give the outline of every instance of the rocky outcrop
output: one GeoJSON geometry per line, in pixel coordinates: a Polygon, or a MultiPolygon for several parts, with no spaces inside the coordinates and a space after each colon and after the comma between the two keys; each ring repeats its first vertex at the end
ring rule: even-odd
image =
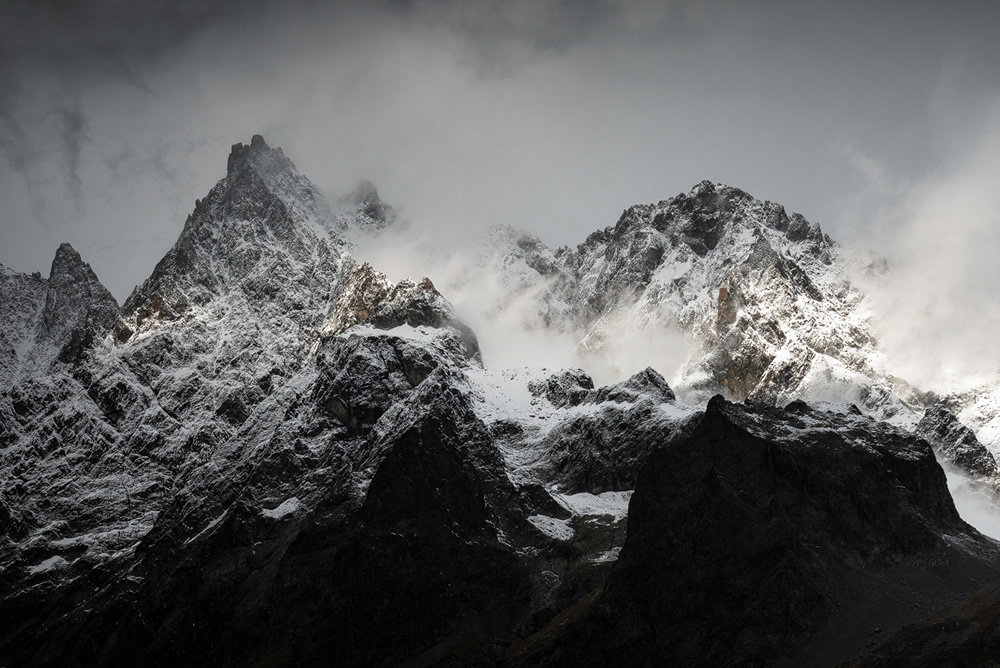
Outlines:
{"type": "Polygon", "coordinates": [[[353,229],[358,234],[377,235],[383,231],[395,221],[396,213],[392,207],[381,199],[375,185],[367,180],[361,180],[353,192],[341,198],[341,205],[346,210],[352,213],[353,220],[347,229],[353,229]]]}
{"type": "Polygon", "coordinates": [[[46,373],[51,362],[79,363],[85,349],[113,328],[120,308],[115,299],[102,284],[91,268],[70,244],[64,243],[57,250],[47,280],[38,275],[23,275],[1,267],[0,283],[3,305],[0,309],[3,325],[0,329],[0,387],[7,391],[22,377],[46,373]]]}
{"type": "Polygon", "coordinates": [[[271,302],[293,315],[299,324],[337,296],[331,293],[354,263],[344,251],[345,242],[339,234],[344,228],[316,189],[278,149],[272,149],[257,135],[249,145],[235,144],[228,161],[227,176],[216,184],[204,199],[198,200],[175,245],[157,265],[151,276],[128,297],[123,308],[125,323],[133,333],[154,328],[157,321],[174,320],[195,307],[206,307],[214,300],[234,293],[255,307],[271,302]]]}
{"type": "Polygon", "coordinates": [[[52,342],[59,351],[59,358],[63,361],[79,361],[84,348],[88,347],[95,337],[101,337],[111,329],[115,322],[119,308],[116,300],[101,283],[91,268],[70,245],[63,243],[59,248],[53,261],[47,285],[45,305],[41,315],[39,335],[52,342]]]}
{"type": "Polygon", "coordinates": [[[397,327],[447,329],[458,335],[460,352],[469,359],[482,361],[476,336],[456,315],[453,308],[437,290],[429,279],[425,278],[416,283],[406,278],[395,285],[382,274],[365,262],[350,274],[323,330],[324,334],[338,334],[356,325],[362,324],[381,330],[391,330],[397,327]]]}
{"type": "Polygon", "coordinates": [[[955,415],[943,404],[935,404],[927,409],[913,432],[928,441],[945,461],[955,466],[970,476],[995,478],[1000,477],[1000,471],[992,454],[981,444],[973,431],[961,423],[955,415]]]}
{"type": "Polygon", "coordinates": [[[628,533],[622,552],[603,590],[565,613],[546,628],[512,648],[508,656],[515,665],[537,665],[540,661],[593,665],[617,662],[633,665],[681,664],[702,666],[797,665],[836,665],[865,650],[875,634],[897,628],[978,587],[976,578],[991,577],[999,549],[960,519],[948,493],[945,477],[925,442],[858,415],[820,412],[800,403],[781,409],[738,406],[716,396],[697,425],[651,455],[641,471],[630,506],[628,533]]]}

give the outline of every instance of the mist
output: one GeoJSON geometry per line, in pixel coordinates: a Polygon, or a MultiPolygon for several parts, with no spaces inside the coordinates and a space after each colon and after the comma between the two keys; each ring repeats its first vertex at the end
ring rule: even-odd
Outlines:
{"type": "MultiPolygon", "coordinates": [[[[174,243],[195,203],[223,176],[230,146],[261,133],[332,199],[368,178],[400,213],[396,229],[357,253],[394,279],[429,276],[479,337],[486,366],[582,367],[603,385],[653,365],[674,386],[691,349],[682,335],[629,320],[607,320],[599,355],[582,342],[586,333],[543,328],[531,301],[541,284],[511,297],[489,272],[472,273],[487,229],[499,223],[525,229],[552,247],[578,244],[592,231],[613,224],[624,207],[670,198],[704,179],[726,183],[805,215],[853,253],[885,255],[890,271],[877,276],[860,274],[886,369],[921,388],[947,393],[1000,377],[998,270],[1000,219],[994,196],[1000,179],[1000,8],[980,2],[799,3],[795,2],[540,0],[385,0],[367,3],[261,2],[68,2],[11,0],[0,6],[0,263],[19,272],[47,272],[59,243],[71,242],[121,303],[174,243]]],[[[952,489],[965,517],[980,527],[994,527],[995,509],[959,485],[952,489]]]]}
{"type": "Polygon", "coordinates": [[[947,160],[929,178],[899,187],[873,217],[868,242],[887,256],[888,271],[879,277],[857,277],[870,299],[874,325],[887,368],[923,389],[944,392],[967,389],[981,383],[994,382],[1000,375],[1000,352],[996,345],[996,332],[1000,330],[1000,299],[995,288],[1000,282],[1000,266],[996,261],[1000,240],[1000,210],[995,203],[996,184],[1000,182],[1000,100],[990,104],[978,118],[968,121],[963,137],[955,142],[947,160]]]}
{"type": "Polygon", "coordinates": [[[985,489],[981,483],[977,485],[961,472],[947,465],[942,465],[947,479],[949,490],[960,516],[982,533],[993,538],[1000,540],[1000,507],[995,496],[985,489]]]}
{"type": "Polygon", "coordinates": [[[376,238],[362,239],[352,252],[358,260],[368,262],[396,282],[404,278],[418,279],[427,276],[452,304],[460,318],[477,333],[485,368],[495,369],[525,367],[559,369],[580,368],[587,372],[598,387],[619,382],[648,367],[655,368],[674,388],[678,383],[681,365],[689,359],[693,343],[682,333],[660,325],[641,323],[628,311],[605,315],[591,331],[575,329],[562,330],[546,325],[539,311],[539,298],[549,286],[548,280],[538,277],[537,281],[520,289],[504,285],[495,248],[490,247],[488,234],[474,235],[469,233],[449,238],[430,235],[404,221],[388,229],[376,238]]]}
{"type": "MultiPolygon", "coordinates": [[[[708,177],[804,214],[847,248],[884,254],[892,270],[868,288],[887,365],[903,378],[934,388],[995,377],[1000,361],[990,338],[1000,322],[992,255],[1000,234],[990,196],[998,175],[1000,49],[994,36],[998,11],[979,2],[954,5],[844,2],[816,8],[779,0],[758,3],[710,2],[461,2],[285,3],[279,6],[248,0],[212,9],[190,1],[127,8],[111,1],[77,4],[13,1],[0,12],[0,262],[18,271],[46,273],[59,242],[71,242],[121,302],[174,243],[193,204],[223,176],[229,147],[260,132],[333,199],[367,177],[399,212],[404,232],[386,238],[374,265],[393,274],[430,275],[483,339],[484,354],[497,365],[516,362],[490,336],[512,322],[497,341],[516,341],[522,363],[589,364],[596,377],[618,378],[646,365],[626,351],[605,350],[607,370],[558,337],[580,342],[576,332],[545,340],[519,303],[507,304],[505,317],[480,313],[496,286],[454,281],[487,228],[500,223],[527,230],[552,247],[578,244],[592,231],[614,223],[623,207],[669,198],[708,177]]],[[[687,347],[667,334],[643,353],[668,377],[687,347]]]]}

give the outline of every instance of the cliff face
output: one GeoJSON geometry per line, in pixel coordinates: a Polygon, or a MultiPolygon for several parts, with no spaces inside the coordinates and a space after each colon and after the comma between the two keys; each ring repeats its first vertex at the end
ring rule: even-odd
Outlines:
{"type": "Polygon", "coordinates": [[[988,577],[998,551],[994,541],[964,542],[968,531],[948,496],[945,478],[927,443],[852,412],[827,412],[798,401],[783,410],[730,404],[720,396],[709,401],[705,414],[686,432],[650,455],[638,478],[629,509],[628,537],[604,588],[512,650],[515,664],[534,665],[544,657],[558,657],[559,662],[604,665],[609,662],[729,666],[776,664],[833,666],[865,654],[874,635],[922,617],[928,601],[964,597],[979,587],[975,578],[988,577]]]}

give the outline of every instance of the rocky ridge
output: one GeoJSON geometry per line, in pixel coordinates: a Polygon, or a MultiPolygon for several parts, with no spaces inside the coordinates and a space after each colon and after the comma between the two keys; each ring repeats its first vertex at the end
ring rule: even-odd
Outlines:
{"type": "Polygon", "coordinates": [[[739,402],[746,399],[780,405],[795,399],[854,402],[867,414],[910,426],[918,421],[921,405],[912,403],[912,389],[879,367],[877,342],[869,327],[864,295],[850,282],[851,264],[818,225],[771,202],[762,202],[739,189],[703,181],[690,191],[656,204],[632,206],[624,211],[615,226],[593,232],[578,247],[551,250],[534,236],[507,227],[494,230],[479,263],[498,275],[507,292],[490,309],[499,313],[518,296],[526,296],[536,304],[537,326],[576,333],[581,351],[604,355],[614,348],[624,329],[679,331],[694,349],[680,376],[678,391],[691,402],[703,402],[717,392],[739,402]]]}
{"type": "Polygon", "coordinates": [[[0,293],[3,297],[0,312],[4,325],[0,338],[0,381],[4,386],[14,384],[31,375],[44,373],[55,358],[71,362],[98,337],[103,336],[114,323],[119,311],[118,303],[101,283],[91,268],[69,244],[62,244],[58,249],[52,263],[48,280],[38,275],[22,275],[4,268],[0,280],[0,293]]]}

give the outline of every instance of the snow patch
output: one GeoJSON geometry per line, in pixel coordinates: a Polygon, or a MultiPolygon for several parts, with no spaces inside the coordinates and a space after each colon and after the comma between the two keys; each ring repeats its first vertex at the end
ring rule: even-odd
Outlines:
{"type": "Polygon", "coordinates": [[[341,336],[357,335],[368,338],[373,337],[392,336],[425,343],[433,343],[439,330],[422,325],[415,327],[408,324],[400,325],[390,329],[380,329],[370,325],[358,324],[344,331],[341,336]]]}
{"type": "Polygon", "coordinates": [[[591,563],[606,563],[615,561],[620,557],[621,547],[614,547],[591,558],[591,563]]]}
{"type": "Polygon", "coordinates": [[[301,509],[302,505],[300,501],[297,497],[292,497],[287,499],[274,509],[262,509],[260,514],[273,519],[280,519],[295,513],[301,509]]]}
{"type": "Polygon", "coordinates": [[[529,522],[546,535],[556,540],[563,541],[569,541],[574,535],[574,531],[570,524],[570,520],[561,520],[543,515],[533,515],[528,518],[529,522]]]}
{"type": "Polygon", "coordinates": [[[474,368],[467,371],[466,375],[476,395],[474,409],[478,417],[488,424],[493,422],[506,421],[516,422],[525,427],[541,428],[555,416],[556,410],[548,401],[531,393],[528,385],[533,381],[544,382],[552,373],[549,369],[521,368],[496,370],[474,368]]]}
{"type": "Polygon", "coordinates": [[[611,515],[617,520],[625,519],[628,514],[628,506],[634,490],[605,492],[595,495],[590,493],[564,494],[554,494],[555,498],[575,515],[611,515]]]}
{"type": "Polygon", "coordinates": [[[228,515],[228,511],[225,511],[209,523],[204,529],[194,536],[185,541],[185,546],[196,541],[204,535],[211,533],[228,515]]]}
{"type": "Polygon", "coordinates": [[[36,565],[29,568],[28,571],[31,575],[52,571],[57,571],[67,568],[70,564],[62,557],[57,555],[47,559],[36,565]]]}

